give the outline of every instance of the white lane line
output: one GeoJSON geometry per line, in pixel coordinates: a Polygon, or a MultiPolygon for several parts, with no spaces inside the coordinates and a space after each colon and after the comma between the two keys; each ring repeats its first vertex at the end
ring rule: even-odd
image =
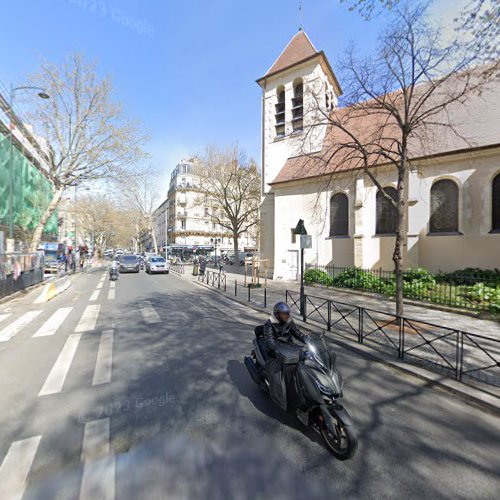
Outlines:
{"type": "Polygon", "coordinates": [[[88,305],[85,310],[74,332],[80,332],[91,331],[95,329],[96,324],[98,316],[100,309],[100,305],[88,305]]]}
{"type": "Polygon", "coordinates": [[[89,300],[90,301],[96,301],[98,298],[100,291],[100,289],[96,289],[92,294],[89,300]]]}
{"type": "Polygon", "coordinates": [[[42,396],[61,392],[64,382],[76,352],[81,336],[80,334],[71,334],[67,339],[40,392],[39,392],[38,396],[42,396]]]}
{"type": "Polygon", "coordinates": [[[115,498],[115,456],[110,453],[110,418],[105,418],[98,420],[89,422],[85,424],[84,435],[81,459],[84,463],[84,467],[80,492],[80,500],[94,499],[111,500],[115,498]],[[93,461],[100,456],[104,458],[93,461]]]}
{"type": "Polygon", "coordinates": [[[148,324],[160,323],[161,320],[158,314],[152,305],[150,301],[145,301],[140,304],[140,308],[144,321],[148,324]]]}
{"type": "Polygon", "coordinates": [[[12,443],[0,467],[0,498],[12,500],[20,500],[23,496],[26,485],[26,481],[34,459],[41,437],[42,436],[36,436],[12,443]]]}
{"type": "Polygon", "coordinates": [[[110,288],[113,289],[115,288],[116,284],[116,282],[115,281],[111,281],[110,284],[110,288]]]}
{"type": "Polygon", "coordinates": [[[4,314],[0,314],[0,322],[1,322],[6,319],[11,315],[10,313],[6,313],[4,314]]]}
{"type": "Polygon", "coordinates": [[[113,346],[113,339],[114,331],[111,329],[102,332],[98,350],[97,359],[93,378],[92,385],[111,383],[113,346]]]}
{"type": "Polygon", "coordinates": [[[58,329],[67,317],[73,308],[74,307],[63,307],[65,308],[60,308],[53,314],[50,317],[38,330],[32,337],[37,337],[48,336],[53,335],[58,329]]]}
{"type": "Polygon", "coordinates": [[[42,310],[33,310],[27,312],[20,317],[2,330],[0,332],[0,342],[4,342],[9,340],[18,333],[21,329],[25,327],[40,314],[41,314],[42,310]]]}
{"type": "Polygon", "coordinates": [[[116,289],[112,288],[114,289],[109,289],[108,294],[108,300],[114,300],[115,298],[116,293],[116,289]]]}

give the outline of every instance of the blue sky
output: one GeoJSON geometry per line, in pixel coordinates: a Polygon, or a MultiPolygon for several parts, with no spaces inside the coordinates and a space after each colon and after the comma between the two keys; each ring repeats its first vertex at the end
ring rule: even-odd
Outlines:
{"type": "MultiPolygon", "coordinates": [[[[126,113],[140,119],[151,140],[148,146],[153,162],[163,173],[162,177],[165,186],[171,170],[181,158],[201,151],[208,142],[226,143],[237,142],[260,162],[260,90],[254,79],[263,75],[299,28],[298,0],[20,0],[2,5],[2,28],[3,48],[0,60],[0,79],[5,85],[25,83],[25,73],[35,70],[40,56],[59,63],[68,52],[81,51],[89,58],[97,60],[101,72],[111,75],[114,83],[115,97],[123,103],[126,113]]],[[[325,50],[334,68],[350,40],[355,39],[361,48],[368,50],[373,45],[383,17],[367,23],[336,0],[303,0],[302,17],[304,28],[317,48],[325,50]]],[[[454,0],[439,0],[440,13],[448,11],[454,0]]]]}

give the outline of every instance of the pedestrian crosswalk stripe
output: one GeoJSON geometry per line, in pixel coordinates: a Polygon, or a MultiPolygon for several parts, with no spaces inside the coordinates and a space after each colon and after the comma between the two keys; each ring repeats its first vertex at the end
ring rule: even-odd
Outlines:
{"type": "Polygon", "coordinates": [[[43,324],[33,336],[33,337],[37,337],[48,336],[53,335],[58,329],[67,317],[71,311],[72,311],[73,307],[64,307],[58,309],[55,313],[51,315],[49,319],[43,324]]]}
{"type": "Polygon", "coordinates": [[[99,282],[96,288],[96,290],[100,290],[103,286],[103,282],[101,282],[103,281],[99,282]]]}
{"type": "Polygon", "coordinates": [[[36,436],[12,443],[0,467],[0,499],[20,500],[23,496],[26,486],[26,481],[34,459],[41,437],[42,436],[36,436]]]}
{"type": "Polygon", "coordinates": [[[41,314],[42,310],[33,310],[27,312],[10,324],[0,331],[0,342],[4,342],[9,340],[32,321],[40,314],[41,314]]]}
{"type": "Polygon", "coordinates": [[[41,396],[53,394],[61,392],[63,385],[77,349],[81,336],[80,334],[71,334],[67,339],[40,392],[37,396],[41,396]]]}
{"type": "Polygon", "coordinates": [[[115,288],[116,284],[116,282],[115,281],[111,281],[110,284],[110,288],[113,289],[115,288]]]}
{"type": "Polygon", "coordinates": [[[89,300],[90,301],[96,301],[98,298],[100,291],[100,289],[96,289],[92,294],[89,300]]]}
{"type": "Polygon", "coordinates": [[[116,295],[116,289],[112,288],[114,289],[109,289],[108,294],[108,300],[114,300],[116,295]]]}
{"type": "Polygon", "coordinates": [[[92,385],[102,384],[111,382],[112,368],[113,340],[114,331],[111,329],[102,332],[98,350],[97,359],[95,367],[92,385]]]}
{"type": "Polygon", "coordinates": [[[150,301],[145,301],[141,303],[140,308],[144,321],[149,324],[160,323],[161,319],[156,311],[152,305],[150,301]]]}
{"type": "Polygon", "coordinates": [[[0,322],[1,322],[6,319],[10,316],[10,313],[3,313],[5,314],[0,314],[0,322]]]}
{"type": "Polygon", "coordinates": [[[95,329],[96,324],[98,316],[100,309],[100,305],[88,305],[85,310],[74,332],[80,332],[91,331],[95,329]]]}
{"type": "Polygon", "coordinates": [[[85,426],[81,459],[84,463],[84,467],[80,492],[80,500],[95,499],[112,500],[115,496],[115,459],[114,455],[110,454],[110,418],[105,418],[99,420],[87,422],[85,426]]]}

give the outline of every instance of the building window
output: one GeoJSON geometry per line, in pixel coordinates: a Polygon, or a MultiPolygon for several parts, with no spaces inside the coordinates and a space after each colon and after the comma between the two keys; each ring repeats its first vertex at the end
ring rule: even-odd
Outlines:
{"type": "Polygon", "coordinates": [[[277,104],[275,106],[276,111],[275,116],[276,125],[275,123],[276,137],[283,137],[285,134],[285,91],[283,87],[280,87],[277,94],[278,98],[277,104]]]}
{"type": "Polygon", "coordinates": [[[337,193],[332,196],[330,200],[330,236],[345,236],[349,234],[348,229],[348,196],[344,193],[337,193]]]}
{"type": "Polygon", "coordinates": [[[430,205],[431,209],[429,229],[430,233],[458,233],[458,186],[453,180],[443,179],[434,183],[431,189],[430,198],[431,196],[430,205]]]}
{"type": "Polygon", "coordinates": [[[299,131],[303,130],[303,84],[300,80],[294,87],[294,96],[292,100],[292,125],[293,131],[299,131]]]}
{"type": "MultiPolygon", "coordinates": [[[[385,196],[383,192],[379,190],[376,196],[376,234],[394,234],[397,226],[397,211],[395,207],[385,196]]],[[[385,187],[384,192],[394,200],[396,200],[397,192],[395,188],[391,187],[385,187]]]]}
{"type": "Polygon", "coordinates": [[[500,173],[494,177],[492,185],[492,231],[496,232],[500,232],[500,173]]]}

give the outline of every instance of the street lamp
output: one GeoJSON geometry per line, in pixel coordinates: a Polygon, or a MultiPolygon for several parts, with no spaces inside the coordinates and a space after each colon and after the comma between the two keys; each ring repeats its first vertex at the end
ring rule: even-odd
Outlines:
{"type": "Polygon", "coordinates": [[[300,236],[300,269],[301,267],[300,276],[301,281],[300,284],[300,313],[304,318],[305,312],[305,304],[304,281],[304,249],[307,246],[306,239],[301,237],[307,235],[307,232],[304,223],[303,219],[300,219],[293,233],[300,236]]]}
{"type": "Polygon", "coordinates": [[[14,112],[13,108],[15,93],[20,90],[38,90],[38,96],[42,99],[48,99],[51,97],[44,88],[33,86],[27,86],[13,87],[11,84],[10,91],[9,107],[10,113],[10,130],[9,137],[10,141],[9,160],[9,238],[12,242],[14,236],[13,233],[13,179],[14,175],[13,158],[13,141],[14,119],[14,112]]]}
{"type": "Polygon", "coordinates": [[[217,268],[217,243],[220,243],[220,238],[211,238],[211,242],[214,246],[214,264],[217,268]]]}

